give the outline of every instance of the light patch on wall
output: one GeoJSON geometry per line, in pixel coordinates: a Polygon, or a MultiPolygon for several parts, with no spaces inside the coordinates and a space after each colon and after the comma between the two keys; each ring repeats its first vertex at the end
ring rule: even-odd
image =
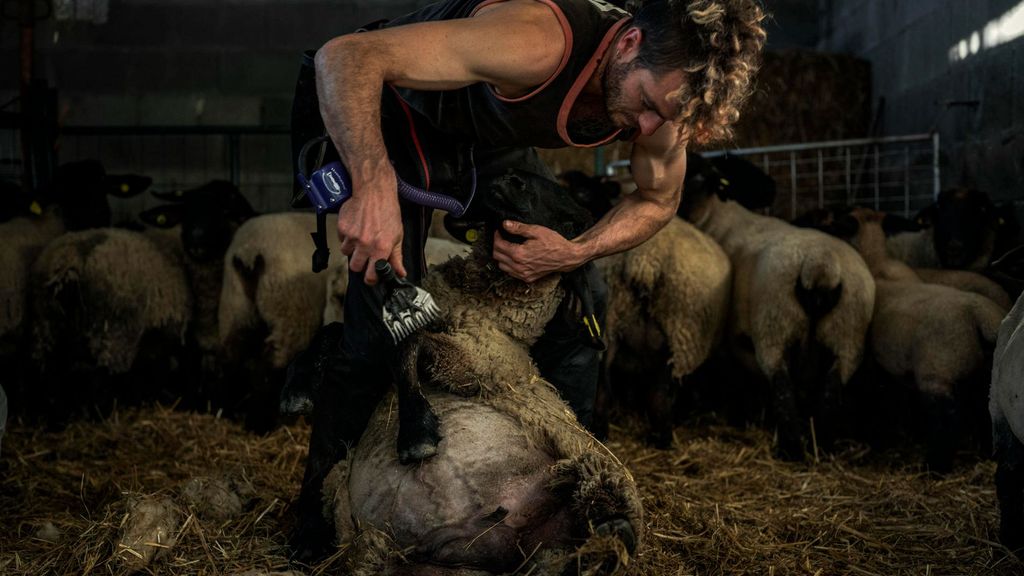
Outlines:
{"type": "Polygon", "coordinates": [[[108,0],[54,0],[53,5],[53,11],[55,19],[59,21],[79,21],[90,22],[94,24],[103,24],[107,22],[109,6],[108,0]]]}
{"type": "Polygon", "coordinates": [[[977,30],[955,43],[949,50],[949,59],[951,63],[962,61],[984,50],[993,48],[1012,41],[1024,35],[1024,0],[998,18],[992,20],[986,24],[984,28],[977,30]]]}

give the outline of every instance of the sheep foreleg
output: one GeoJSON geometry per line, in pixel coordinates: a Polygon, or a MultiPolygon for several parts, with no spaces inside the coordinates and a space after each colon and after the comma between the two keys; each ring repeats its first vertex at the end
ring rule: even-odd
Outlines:
{"type": "Polygon", "coordinates": [[[399,459],[402,464],[419,462],[436,454],[441,437],[439,430],[440,422],[422,392],[419,382],[419,354],[424,338],[412,335],[397,351],[397,357],[390,363],[393,378],[397,388],[399,408],[399,429],[397,443],[399,459]]]}

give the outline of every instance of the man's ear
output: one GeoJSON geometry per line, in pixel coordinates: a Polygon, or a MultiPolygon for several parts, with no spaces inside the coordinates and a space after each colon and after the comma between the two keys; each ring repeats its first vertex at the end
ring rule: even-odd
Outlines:
{"type": "Polygon", "coordinates": [[[643,32],[639,28],[633,27],[629,27],[619,38],[617,42],[617,54],[624,62],[630,62],[638,55],[643,38],[643,32]]]}

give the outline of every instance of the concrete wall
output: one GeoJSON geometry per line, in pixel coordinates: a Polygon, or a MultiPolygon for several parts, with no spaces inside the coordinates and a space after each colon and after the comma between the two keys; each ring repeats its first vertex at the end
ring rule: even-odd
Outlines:
{"type": "Polygon", "coordinates": [[[941,138],[944,185],[963,184],[979,186],[998,200],[1024,200],[1024,36],[996,43],[994,33],[1001,23],[1003,32],[1024,28],[1024,3],[1020,0],[821,0],[820,49],[850,53],[872,62],[874,101],[885,100],[880,115],[881,133],[893,135],[938,130],[941,138]]]}

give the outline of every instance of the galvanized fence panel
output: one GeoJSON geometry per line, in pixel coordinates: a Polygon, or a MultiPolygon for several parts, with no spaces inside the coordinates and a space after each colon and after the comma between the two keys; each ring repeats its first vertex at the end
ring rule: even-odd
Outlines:
{"type": "MultiPolygon", "coordinates": [[[[710,158],[727,154],[745,157],[773,177],[778,188],[774,205],[766,212],[786,219],[791,219],[814,208],[862,205],[909,216],[934,201],[940,189],[939,152],[939,137],[937,133],[877,138],[820,142],[702,152],[703,156],[710,158]]],[[[605,172],[610,175],[628,165],[628,161],[609,164],[605,172]]]]}

